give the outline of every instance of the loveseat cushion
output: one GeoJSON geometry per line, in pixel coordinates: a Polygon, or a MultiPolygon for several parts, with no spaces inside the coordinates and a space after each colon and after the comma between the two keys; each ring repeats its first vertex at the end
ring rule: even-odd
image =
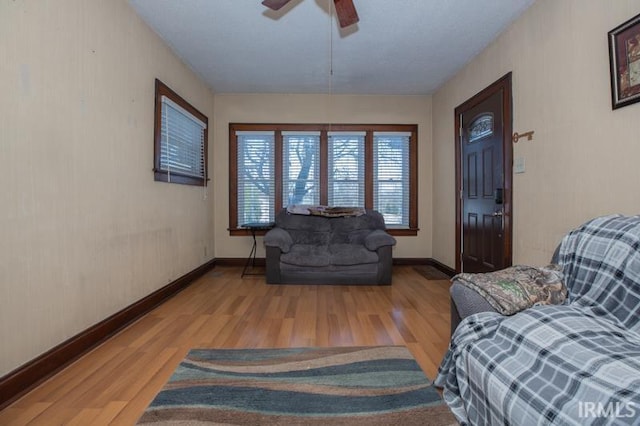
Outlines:
{"type": "Polygon", "coordinates": [[[331,237],[331,226],[328,219],[323,217],[290,214],[284,209],[276,215],[275,221],[276,223],[276,228],[281,228],[287,231],[291,237],[293,244],[328,245],[331,237]]]}
{"type": "Polygon", "coordinates": [[[332,265],[343,266],[366,264],[374,264],[378,262],[378,256],[376,252],[367,250],[364,246],[348,244],[334,244],[327,246],[321,246],[310,244],[294,244],[288,253],[282,253],[280,260],[282,263],[299,266],[319,267],[332,265]]]}
{"type": "Polygon", "coordinates": [[[318,267],[330,265],[330,254],[327,245],[303,244],[295,244],[291,246],[290,251],[281,255],[280,260],[283,263],[300,266],[309,266],[318,267]]]}
{"type": "Polygon", "coordinates": [[[327,232],[331,231],[331,227],[329,223],[329,219],[322,217],[290,214],[285,210],[281,210],[275,217],[276,226],[289,230],[312,231],[323,231],[327,232]]]}
{"type": "Polygon", "coordinates": [[[366,210],[366,214],[355,217],[348,217],[332,218],[329,222],[332,232],[330,244],[364,244],[364,238],[374,230],[385,230],[384,218],[379,212],[372,210],[366,210]]]}
{"type": "Polygon", "coordinates": [[[328,245],[331,237],[331,232],[314,231],[288,230],[294,244],[311,245],[319,245],[324,246],[328,245]]]}
{"type": "Polygon", "coordinates": [[[330,263],[333,265],[349,265],[370,264],[378,262],[378,256],[376,252],[368,250],[363,245],[345,244],[331,244],[329,247],[330,263]]]}

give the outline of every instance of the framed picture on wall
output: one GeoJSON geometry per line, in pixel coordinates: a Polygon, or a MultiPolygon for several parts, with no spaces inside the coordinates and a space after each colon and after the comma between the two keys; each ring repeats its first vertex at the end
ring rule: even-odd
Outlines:
{"type": "Polygon", "coordinates": [[[638,15],[608,32],[611,80],[612,100],[612,108],[615,109],[640,101],[640,15],[638,15]]]}

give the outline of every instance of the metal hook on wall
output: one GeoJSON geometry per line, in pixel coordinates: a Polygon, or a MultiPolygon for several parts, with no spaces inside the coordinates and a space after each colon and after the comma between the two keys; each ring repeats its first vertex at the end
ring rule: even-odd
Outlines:
{"type": "Polygon", "coordinates": [[[528,139],[527,140],[531,141],[533,138],[534,131],[530,131],[520,134],[517,132],[516,132],[512,135],[512,139],[513,143],[517,143],[520,138],[522,138],[526,137],[528,139]]]}

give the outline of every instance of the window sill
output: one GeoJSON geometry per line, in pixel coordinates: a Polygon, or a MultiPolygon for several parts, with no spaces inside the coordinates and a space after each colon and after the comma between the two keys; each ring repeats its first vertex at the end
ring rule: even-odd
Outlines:
{"type": "Polygon", "coordinates": [[[188,185],[199,186],[206,186],[205,179],[199,178],[184,175],[173,172],[169,175],[166,171],[162,171],[154,170],[154,179],[155,181],[188,185]]]}
{"type": "Polygon", "coordinates": [[[386,232],[393,236],[417,236],[419,229],[420,228],[387,228],[386,232]]]}
{"type": "MultiPolygon", "coordinates": [[[[393,236],[417,236],[419,228],[393,228],[391,229],[387,229],[386,232],[393,236]]],[[[251,236],[251,230],[244,228],[236,228],[232,229],[228,229],[230,236],[251,236]]],[[[256,230],[255,233],[256,236],[264,236],[268,230],[256,230]]]]}

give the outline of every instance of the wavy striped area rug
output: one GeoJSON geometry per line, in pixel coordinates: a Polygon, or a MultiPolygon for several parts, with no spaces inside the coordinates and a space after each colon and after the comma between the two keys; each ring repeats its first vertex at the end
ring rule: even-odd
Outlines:
{"type": "Polygon", "coordinates": [[[138,424],[172,424],[189,425],[212,424],[275,425],[325,425],[332,424],[367,425],[456,425],[456,421],[406,347],[400,346],[379,346],[371,347],[296,348],[276,349],[192,349],[139,420],[138,424]]]}

